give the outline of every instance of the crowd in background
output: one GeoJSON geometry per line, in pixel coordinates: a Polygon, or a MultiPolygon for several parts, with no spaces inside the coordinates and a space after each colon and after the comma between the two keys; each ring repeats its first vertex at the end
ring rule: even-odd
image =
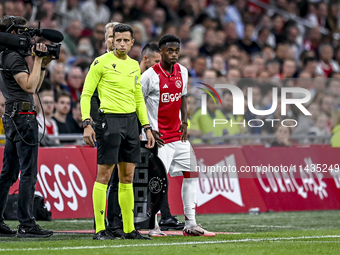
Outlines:
{"type": "MultiPolygon", "coordinates": [[[[173,34],[181,38],[181,50],[179,62],[189,70],[190,81],[188,90],[190,94],[188,109],[191,122],[190,132],[194,143],[209,142],[203,139],[204,135],[211,134],[215,136],[247,134],[274,134],[276,128],[269,122],[264,121],[264,125],[247,125],[249,120],[257,120],[265,118],[254,115],[247,106],[247,99],[245,99],[245,115],[233,115],[233,97],[229,91],[218,90],[223,105],[215,104],[211,96],[207,98],[207,114],[203,116],[199,109],[202,91],[199,82],[210,84],[232,84],[242,89],[246,98],[248,87],[252,88],[252,103],[255,109],[270,109],[272,102],[272,88],[293,87],[301,87],[311,91],[312,99],[304,105],[313,115],[307,116],[295,107],[287,105],[287,116],[281,115],[280,92],[278,96],[278,107],[271,116],[265,116],[266,119],[294,119],[298,122],[297,126],[288,131],[293,135],[305,135],[312,134],[325,136],[340,132],[340,78],[340,41],[335,39],[340,31],[340,5],[338,1],[296,0],[260,0],[269,5],[271,9],[261,8],[246,0],[115,0],[91,0],[85,1],[71,0],[43,1],[0,1],[0,16],[11,15],[26,17],[29,27],[38,27],[39,20],[41,28],[51,28],[63,32],[65,38],[61,47],[60,58],[50,64],[40,95],[45,114],[45,126],[48,134],[82,133],[79,101],[85,77],[91,61],[106,51],[104,28],[106,23],[112,21],[130,24],[134,31],[135,44],[128,55],[139,62],[141,50],[147,42],[156,42],[163,34],[173,34]],[[246,121],[246,125],[221,125],[217,128],[212,128],[213,118],[222,118],[236,122],[246,121]],[[297,17],[303,18],[308,26],[297,21],[297,17]]],[[[291,93],[290,97],[299,98],[300,94],[291,93]]],[[[38,118],[42,122],[42,116],[40,111],[38,118]]],[[[28,58],[29,65],[34,62],[28,58]]]]}

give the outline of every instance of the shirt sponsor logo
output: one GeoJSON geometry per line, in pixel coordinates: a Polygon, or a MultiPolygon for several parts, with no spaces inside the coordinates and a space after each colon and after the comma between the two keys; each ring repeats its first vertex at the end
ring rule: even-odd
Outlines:
{"type": "Polygon", "coordinates": [[[161,101],[164,103],[172,102],[177,101],[181,98],[182,93],[171,94],[167,93],[163,93],[162,95],[161,93],[161,101]]]}
{"type": "Polygon", "coordinates": [[[177,88],[181,88],[182,84],[183,83],[179,80],[178,79],[175,83],[177,88]]]}

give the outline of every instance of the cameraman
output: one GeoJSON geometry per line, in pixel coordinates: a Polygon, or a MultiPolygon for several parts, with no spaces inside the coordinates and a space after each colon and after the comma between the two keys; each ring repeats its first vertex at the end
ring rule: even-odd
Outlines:
{"type": "MultiPolygon", "coordinates": [[[[0,57],[0,84],[2,93],[6,99],[5,113],[3,119],[6,138],[3,161],[3,167],[0,177],[0,237],[10,237],[17,236],[23,238],[30,237],[48,237],[53,235],[53,231],[43,230],[40,226],[36,224],[35,219],[32,213],[35,185],[37,180],[38,162],[38,126],[36,118],[36,107],[34,103],[33,94],[39,90],[45,75],[45,70],[47,65],[52,60],[52,56],[44,57],[38,57],[34,51],[48,52],[45,44],[36,44],[35,50],[32,46],[32,54],[35,58],[32,72],[30,73],[25,57],[21,55],[15,50],[1,48],[0,57]],[[15,183],[19,174],[21,170],[19,189],[18,208],[18,219],[20,223],[18,227],[18,232],[9,228],[4,222],[3,212],[5,208],[10,187],[15,183]]],[[[6,30],[13,25],[25,25],[26,21],[24,18],[15,16],[5,16],[0,19],[0,26],[6,30]]],[[[18,34],[18,28],[12,26],[10,33],[14,34],[18,34]]]]}

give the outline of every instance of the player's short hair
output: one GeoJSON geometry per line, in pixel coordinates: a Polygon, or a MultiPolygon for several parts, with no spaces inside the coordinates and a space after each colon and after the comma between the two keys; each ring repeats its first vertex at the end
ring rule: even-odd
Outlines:
{"type": "Polygon", "coordinates": [[[150,52],[154,53],[152,52],[159,52],[159,48],[157,44],[155,43],[149,43],[145,45],[142,50],[141,54],[142,58],[146,55],[150,53],[150,52]]]}
{"type": "Polygon", "coordinates": [[[180,40],[177,36],[169,34],[165,34],[167,35],[162,36],[159,41],[158,46],[160,50],[161,48],[161,47],[167,43],[179,43],[180,45],[180,40]]]}
{"type": "Polygon", "coordinates": [[[118,22],[110,22],[106,24],[105,27],[104,31],[105,35],[105,39],[107,36],[107,31],[109,28],[113,28],[117,25],[121,23],[118,22]]]}
{"type": "Polygon", "coordinates": [[[118,24],[114,27],[113,32],[113,36],[115,36],[115,33],[118,32],[122,33],[123,32],[130,32],[132,38],[133,36],[133,30],[131,26],[126,24],[121,23],[119,24],[118,24]]]}

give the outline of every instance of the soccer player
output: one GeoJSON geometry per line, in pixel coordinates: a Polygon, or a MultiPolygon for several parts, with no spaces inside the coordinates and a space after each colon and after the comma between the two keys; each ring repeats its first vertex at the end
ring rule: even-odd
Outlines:
{"type": "Polygon", "coordinates": [[[184,236],[215,236],[215,233],[204,230],[201,226],[196,223],[195,214],[197,195],[198,174],[195,170],[196,164],[196,158],[190,144],[187,140],[187,105],[186,100],[188,77],[188,69],[177,63],[180,50],[180,39],[173,35],[165,35],[160,39],[158,44],[161,56],[161,62],[153,66],[143,73],[141,80],[142,87],[148,113],[150,124],[153,129],[152,133],[155,137],[156,141],[161,145],[158,152],[158,156],[164,164],[167,171],[172,176],[184,175],[182,187],[182,198],[184,207],[185,219],[185,226],[183,232],[184,236]],[[159,134],[163,135],[160,138],[159,134]],[[181,119],[179,116],[181,112],[181,119]]]}
{"type": "Polygon", "coordinates": [[[158,45],[155,43],[147,43],[143,48],[141,53],[141,57],[142,59],[140,64],[141,72],[142,73],[155,64],[160,62],[161,58],[160,54],[159,53],[158,45]]]}
{"type": "Polygon", "coordinates": [[[96,228],[94,239],[100,240],[115,239],[105,228],[106,192],[108,183],[114,167],[117,163],[119,167],[119,189],[118,194],[120,207],[122,212],[123,224],[126,239],[151,239],[141,235],[134,227],[134,198],[132,182],[134,173],[135,163],[140,163],[140,145],[137,121],[137,115],[148,139],[147,148],[153,148],[155,140],[151,132],[140,82],[140,69],[139,64],[127,55],[134,43],[132,27],[125,24],[117,24],[113,31],[113,37],[114,51],[106,53],[94,60],[86,77],[81,99],[81,107],[84,131],[84,141],[93,147],[97,141],[97,160],[98,168],[97,175],[93,190],[93,200],[96,228]],[[97,87],[100,101],[100,115],[95,126],[96,133],[91,126],[90,115],[90,103],[92,95],[97,87]]]}

